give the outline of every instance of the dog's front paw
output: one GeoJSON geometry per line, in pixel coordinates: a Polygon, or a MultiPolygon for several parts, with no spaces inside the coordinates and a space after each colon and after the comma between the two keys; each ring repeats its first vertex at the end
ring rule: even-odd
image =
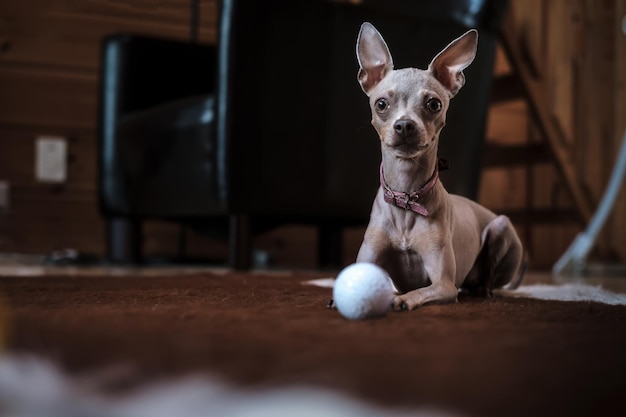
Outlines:
{"type": "Polygon", "coordinates": [[[394,298],[392,302],[392,309],[395,311],[404,311],[411,310],[415,307],[411,308],[411,307],[407,301],[403,299],[399,296],[394,297],[394,298]]]}
{"type": "Polygon", "coordinates": [[[330,309],[337,309],[336,304],[333,298],[332,298],[328,301],[327,306],[327,308],[330,309]]]}

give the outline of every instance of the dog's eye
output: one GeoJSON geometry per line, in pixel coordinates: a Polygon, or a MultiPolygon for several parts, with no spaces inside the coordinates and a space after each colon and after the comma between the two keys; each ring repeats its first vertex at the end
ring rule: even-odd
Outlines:
{"type": "Polygon", "coordinates": [[[381,98],[377,100],[375,104],[377,111],[382,112],[386,111],[389,107],[389,104],[387,100],[383,98],[381,98]]]}
{"type": "Polygon", "coordinates": [[[425,104],[426,107],[430,112],[435,113],[439,112],[442,108],[442,104],[440,100],[436,98],[429,98],[425,104]]]}

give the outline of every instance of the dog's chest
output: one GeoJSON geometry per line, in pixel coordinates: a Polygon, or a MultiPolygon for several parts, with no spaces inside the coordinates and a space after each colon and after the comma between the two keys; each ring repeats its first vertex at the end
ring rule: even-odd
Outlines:
{"type": "Polygon", "coordinates": [[[414,251],[418,253],[424,250],[429,250],[434,240],[438,240],[437,237],[440,236],[439,229],[436,223],[425,217],[409,211],[396,209],[394,215],[392,215],[388,226],[389,238],[394,248],[401,251],[408,252],[414,251]]]}
{"type": "Polygon", "coordinates": [[[394,247],[387,252],[386,261],[384,267],[387,271],[392,279],[396,287],[403,293],[430,285],[431,281],[426,270],[422,256],[417,251],[410,247],[404,248],[394,247]]]}
{"type": "Polygon", "coordinates": [[[421,216],[417,216],[412,213],[403,213],[392,221],[389,236],[391,247],[388,253],[388,264],[387,268],[394,281],[395,285],[402,291],[406,291],[430,285],[430,281],[424,262],[424,254],[433,250],[433,243],[437,238],[438,234],[434,224],[421,216]]]}

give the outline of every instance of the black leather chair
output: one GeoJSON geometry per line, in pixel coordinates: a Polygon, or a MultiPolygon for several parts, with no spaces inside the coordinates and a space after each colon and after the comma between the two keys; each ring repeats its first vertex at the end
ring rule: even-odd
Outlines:
{"type": "Polygon", "coordinates": [[[288,222],[312,224],[320,226],[320,264],[340,264],[341,228],[366,223],[378,184],[379,144],[370,121],[368,103],[356,80],[355,39],[362,21],[372,21],[387,40],[397,67],[416,66],[423,68],[448,42],[472,26],[481,31],[477,60],[466,71],[467,83],[452,105],[442,137],[440,154],[447,157],[453,169],[443,178],[448,190],[474,198],[477,194],[482,148],[497,30],[506,3],[498,0],[452,0],[409,2],[397,0],[364,0],[358,4],[326,0],[222,0],[219,39],[217,47],[130,35],[116,35],[103,40],[101,81],[100,206],[108,226],[108,257],[113,261],[138,261],[141,257],[141,221],[150,217],[180,222],[207,233],[230,239],[230,266],[243,269],[249,267],[251,235],[288,222]]]}

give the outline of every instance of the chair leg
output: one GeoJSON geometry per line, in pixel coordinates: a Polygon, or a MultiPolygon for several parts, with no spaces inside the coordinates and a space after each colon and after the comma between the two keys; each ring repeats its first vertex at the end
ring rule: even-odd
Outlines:
{"type": "Polygon", "coordinates": [[[318,264],[321,269],[336,269],[342,266],[343,250],[342,230],[339,226],[331,224],[321,224],[318,229],[318,264]]]}
{"type": "Polygon", "coordinates": [[[128,264],[139,263],[142,259],[142,226],[141,221],[124,218],[116,217],[108,220],[107,225],[107,257],[109,261],[113,263],[128,264]]]}
{"type": "Polygon", "coordinates": [[[251,233],[249,215],[241,213],[230,214],[229,237],[229,265],[232,269],[244,271],[250,269],[251,261],[251,233]]]}

